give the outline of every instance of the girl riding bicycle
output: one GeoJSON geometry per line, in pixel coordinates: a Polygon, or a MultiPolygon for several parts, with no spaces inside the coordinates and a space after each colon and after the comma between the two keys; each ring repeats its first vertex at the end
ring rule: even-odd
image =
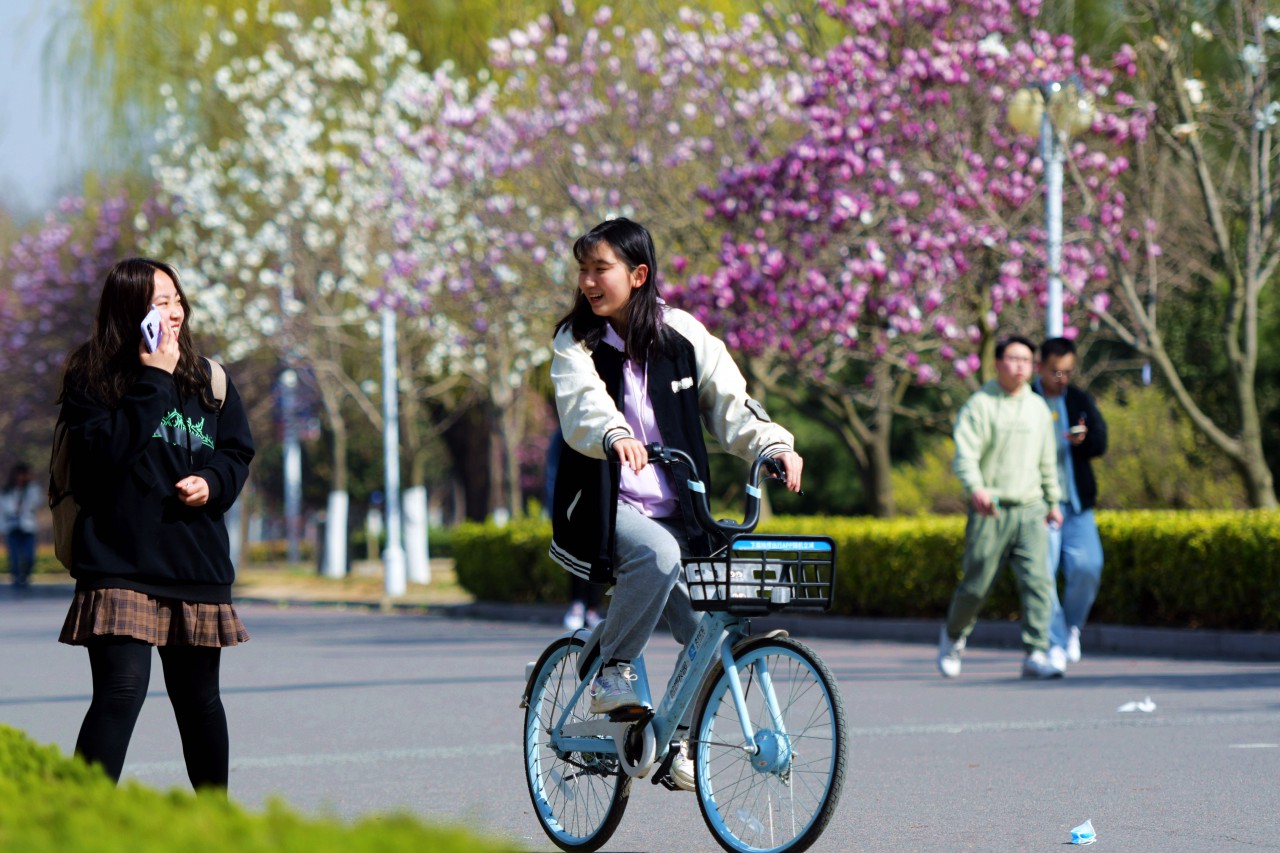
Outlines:
{"type": "Polygon", "coordinates": [[[596,582],[614,584],[613,599],[600,636],[601,670],[591,686],[593,714],[615,713],[639,706],[631,662],[641,654],[661,615],[665,615],[677,642],[685,644],[698,624],[681,571],[681,550],[700,555],[710,553],[709,536],[697,525],[686,480],[671,477],[668,468],[649,464],[646,444],[658,443],[685,451],[694,459],[700,481],[708,481],[707,450],[702,438],[703,424],[729,452],[746,459],[773,455],[784,466],[787,488],[799,492],[803,460],[794,451],[794,436],[770,420],[762,406],[750,397],[743,377],[722,343],[689,313],[670,307],[661,299],[655,247],[648,230],[627,218],[605,220],[575,242],[572,252],[579,265],[578,288],[573,307],[557,324],[551,370],[564,440],[554,495],[552,557],[574,575],[596,582]]]}

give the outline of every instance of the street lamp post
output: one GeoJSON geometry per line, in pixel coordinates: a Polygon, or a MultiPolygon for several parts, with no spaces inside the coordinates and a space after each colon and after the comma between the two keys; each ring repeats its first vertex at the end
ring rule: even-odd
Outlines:
{"type": "Polygon", "coordinates": [[[387,544],[384,554],[384,589],[388,596],[397,597],[406,593],[405,554],[402,542],[398,416],[398,391],[396,346],[396,316],[394,307],[387,305],[382,308],[382,378],[384,433],[385,497],[387,544]]]}
{"type": "Polygon", "coordinates": [[[1089,128],[1092,124],[1094,112],[1092,97],[1075,76],[1065,81],[1050,81],[1031,84],[1014,94],[1008,110],[1008,120],[1015,130],[1028,135],[1039,134],[1041,158],[1045,169],[1045,215],[1047,248],[1048,282],[1046,316],[1046,332],[1048,337],[1060,337],[1064,329],[1061,269],[1062,243],[1062,202],[1064,143],[1071,135],[1089,128]]]}

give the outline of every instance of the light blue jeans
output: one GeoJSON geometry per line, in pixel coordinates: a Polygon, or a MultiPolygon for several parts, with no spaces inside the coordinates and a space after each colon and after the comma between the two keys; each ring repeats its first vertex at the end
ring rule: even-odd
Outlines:
{"type": "Polygon", "coordinates": [[[1064,521],[1060,529],[1049,528],[1048,572],[1052,583],[1052,612],[1050,622],[1050,646],[1065,647],[1070,627],[1083,628],[1097,595],[1103,564],[1103,553],[1093,509],[1076,513],[1069,503],[1060,503],[1064,521]],[[1057,577],[1059,573],[1065,578],[1064,595],[1059,599],[1057,577]]]}

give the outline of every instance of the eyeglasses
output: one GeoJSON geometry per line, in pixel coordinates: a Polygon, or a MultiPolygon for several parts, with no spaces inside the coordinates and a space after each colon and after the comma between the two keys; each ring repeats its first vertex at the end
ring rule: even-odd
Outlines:
{"type": "Polygon", "coordinates": [[[1050,372],[1050,374],[1054,379],[1059,380],[1070,379],[1075,371],[1073,370],[1055,370],[1050,372]]]}

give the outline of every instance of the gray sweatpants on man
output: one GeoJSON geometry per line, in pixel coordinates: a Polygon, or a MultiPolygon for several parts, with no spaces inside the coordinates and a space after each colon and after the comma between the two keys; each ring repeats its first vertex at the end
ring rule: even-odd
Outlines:
{"type": "Polygon", "coordinates": [[[600,640],[601,660],[634,660],[642,653],[661,616],[665,615],[674,638],[682,645],[692,638],[699,617],[693,610],[681,569],[681,550],[687,543],[671,520],[650,518],[631,505],[619,502],[615,532],[615,585],[600,640]]]}

